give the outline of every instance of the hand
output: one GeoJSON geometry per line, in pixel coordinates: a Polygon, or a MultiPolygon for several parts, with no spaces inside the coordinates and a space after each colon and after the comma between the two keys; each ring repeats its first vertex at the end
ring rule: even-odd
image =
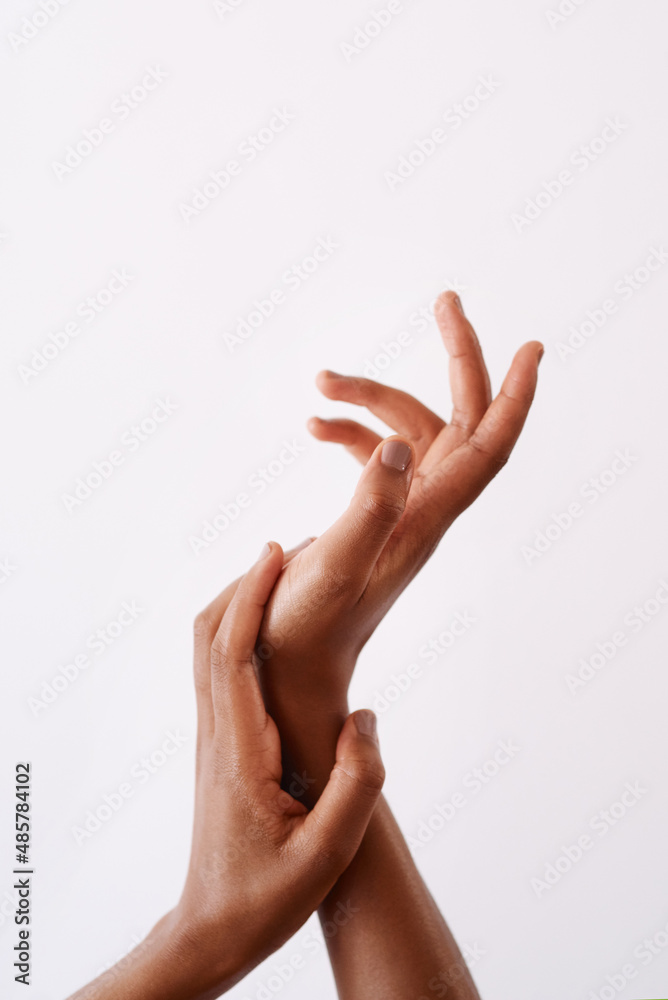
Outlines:
{"type": "Polygon", "coordinates": [[[453,414],[449,424],[408,394],[365,379],[321,372],[317,383],[326,397],[365,406],[400,434],[386,440],[360,424],[346,419],[310,420],[310,431],[321,440],[342,443],[366,466],[348,510],[330,529],[295,557],[286,568],[269,603],[261,631],[264,648],[275,652],[262,674],[265,696],[283,734],[283,721],[320,705],[330,706],[338,719],[347,712],[347,690],[358,653],[395,599],[432,554],[446,530],[475,499],[507,461],[523,427],[534,395],[542,346],[535,341],[524,345],[517,353],[497,397],[492,401],[489,378],[475,331],[465,317],[458,297],[448,291],[439,298],[435,315],[449,356],[453,414]],[[318,651],[318,671],[309,669],[305,651],[318,651]]]}
{"type": "Polygon", "coordinates": [[[284,564],[282,547],[272,542],[252,569],[197,619],[195,627],[195,675],[198,721],[195,817],[190,864],[181,900],[138,949],[122,973],[112,970],[77,996],[78,1000],[119,996],[149,1000],[206,1000],[219,996],[292,936],[318,907],[356,853],[385,781],[372,712],[361,711],[347,718],[337,740],[336,763],[324,791],[313,811],[280,787],[282,772],[280,741],[276,726],[266,712],[255,673],[255,648],[265,605],[284,564]],[[211,634],[212,613],[217,617],[216,628],[211,634]]]}

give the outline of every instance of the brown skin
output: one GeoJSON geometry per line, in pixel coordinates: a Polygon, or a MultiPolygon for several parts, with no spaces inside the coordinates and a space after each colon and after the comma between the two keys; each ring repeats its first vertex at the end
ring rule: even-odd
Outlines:
{"type": "MultiPolygon", "coordinates": [[[[265,702],[281,733],[285,774],[306,771],[314,783],[309,794],[315,803],[335,759],[337,735],[348,712],[347,690],[360,651],[394,601],[427,560],[450,525],[468,507],[505,464],[523,428],[534,395],[542,346],[534,341],[519,349],[495,401],[475,331],[464,315],[458,297],[446,292],[437,303],[436,317],[450,360],[450,378],[454,409],[449,425],[409,395],[363,379],[321,373],[317,382],[326,396],[365,406],[400,433],[388,441],[401,441],[411,449],[404,470],[382,464],[383,439],[352,420],[310,421],[310,430],[320,439],[344,444],[366,466],[348,510],[326,533],[289,559],[269,602],[261,630],[262,686],[265,702]]],[[[381,799],[354,860],[319,911],[322,922],[332,921],[341,898],[359,910],[327,943],[341,1000],[406,1000],[441,995],[446,984],[451,1000],[477,1000],[478,994],[450,932],[416,868],[387,804],[381,799]]],[[[204,612],[212,630],[220,608],[237,584],[233,584],[204,612]]]]}
{"type": "Polygon", "coordinates": [[[322,372],[317,383],[326,396],[367,407],[399,433],[388,440],[402,441],[412,450],[404,471],[383,464],[381,458],[387,440],[351,420],[309,421],[310,430],[321,440],[343,443],[365,466],[351,504],[337,522],[288,564],[269,602],[262,628],[261,640],[275,651],[262,678],[269,712],[278,711],[277,722],[287,749],[292,742],[292,719],[302,718],[302,712],[345,714],[348,687],[358,655],[386,612],[434,551],[445,532],[497,474],[508,459],[524,425],[534,395],[542,346],[534,341],[519,349],[497,397],[492,401],[489,379],[475,331],[464,315],[457,296],[447,292],[437,301],[436,316],[444,344],[450,355],[450,379],[454,408],[449,424],[406,393],[365,379],[322,372]],[[320,660],[318,671],[309,670],[315,654],[320,660]]]}
{"type": "MultiPolygon", "coordinates": [[[[475,331],[464,315],[458,297],[446,292],[439,300],[435,314],[450,361],[450,380],[454,409],[449,424],[407,394],[363,379],[320,373],[317,384],[327,397],[365,406],[394,429],[411,448],[413,457],[404,472],[381,465],[382,438],[352,420],[310,421],[310,430],[321,440],[342,443],[366,466],[350,507],[334,526],[289,562],[272,596],[262,628],[263,643],[277,648],[261,674],[265,701],[281,732],[286,770],[305,768],[314,779],[313,801],[322,787],[334,758],[337,731],[348,712],[347,690],[359,652],[393,602],[428,559],[455,518],[471,504],[507,461],[524,425],[534,395],[542,346],[534,341],[519,349],[495,401],[475,331]],[[305,670],[304,650],[318,650],[319,671],[305,670]]],[[[354,860],[320,910],[321,921],[331,920],[339,898],[347,898],[360,912],[327,943],[341,1000],[412,1000],[446,994],[449,1000],[477,1000],[478,994],[452,936],[418,872],[386,802],[381,799],[354,860]]]]}
{"type": "MultiPolygon", "coordinates": [[[[197,803],[191,867],[181,904],[156,927],[129,966],[106,987],[102,979],[77,995],[77,1000],[117,996],[120,983],[128,1000],[207,998],[219,995],[294,932],[321,898],[320,919],[332,922],[341,899],[358,912],[327,941],[341,1000],[405,1000],[442,995],[445,983],[451,1000],[477,1000],[478,994],[448,928],[423,883],[387,805],[381,800],[368,821],[382,780],[374,742],[346,723],[348,686],[359,652],[387,610],[435,549],[444,532],[505,464],[524,424],[534,393],[542,345],[529,343],[519,351],[494,402],[478,341],[455,296],[448,292],[438,301],[437,320],[448,352],[454,413],[449,425],[406,394],[363,380],[322,373],[318,382],[327,396],[365,405],[397,430],[406,448],[403,462],[382,463],[383,443],[373,432],[352,421],[311,422],[311,429],[319,439],[344,443],[366,466],[349,510],[323,536],[286,560],[282,575],[276,562],[272,583],[253,607],[256,634],[264,611],[257,656],[265,662],[261,674],[266,713],[256,683],[248,703],[256,714],[252,739],[226,743],[217,721],[230,686],[221,683],[232,645],[215,645],[221,619],[225,622],[245,582],[232,584],[199,617],[196,628],[196,676],[199,722],[197,803]],[[294,766],[314,780],[308,801],[316,806],[309,815],[295,799],[281,797],[280,730],[284,779],[294,766]],[[249,825],[261,834],[247,857],[228,866],[220,846],[246,838],[249,825]],[[340,795],[346,774],[351,787],[340,795]],[[317,866],[324,853],[326,874],[317,866]]],[[[250,663],[250,628],[240,654],[232,655],[231,663],[250,663]]],[[[234,732],[244,714],[237,708],[225,717],[225,732],[234,732]]]]}
{"type": "Polygon", "coordinates": [[[312,812],[280,787],[282,771],[279,731],[267,714],[257,681],[254,649],[266,603],[285,561],[281,546],[273,543],[220,607],[220,617],[212,637],[205,617],[198,618],[195,629],[195,673],[198,715],[197,769],[195,815],[190,866],[181,900],[134,952],[102,977],[75,994],[72,1000],[207,1000],[225,992],[294,934],[324,899],[355,854],[378,799],[384,778],[372,712],[355,712],[339,730],[335,764],[326,787],[312,812]]]}

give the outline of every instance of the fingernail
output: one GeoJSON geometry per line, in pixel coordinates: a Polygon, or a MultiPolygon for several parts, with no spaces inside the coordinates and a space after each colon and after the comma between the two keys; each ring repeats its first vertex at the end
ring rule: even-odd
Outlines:
{"type": "Polygon", "coordinates": [[[381,463],[386,466],[405,472],[409,466],[412,458],[412,452],[410,446],[399,440],[393,440],[384,444],[381,453],[381,463]]]}
{"type": "Polygon", "coordinates": [[[540,363],[544,355],[545,351],[544,347],[541,345],[539,349],[537,358],[537,362],[540,366],[540,363]]]}
{"type": "Polygon", "coordinates": [[[346,376],[332,370],[326,370],[325,374],[329,377],[338,378],[345,378],[346,376]]]}
{"type": "Polygon", "coordinates": [[[259,562],[268,556],[271,551],[271,547],[267,542],[264,546],[257,560],[259,562]]]}
{"type": "Polygon", "coordinates": [[[463,316],[464,315],[465,315],[462,303],[460,297],[456,294],[453,299],[454,302],[457,307],[463,316]]]}
{"type": "Polygon", "coordinates": [[[355,714],[355,722],[358,733],[376,738],[377,733],[377,722],[375,714],[369,710],[361,710],[355,714]]]}

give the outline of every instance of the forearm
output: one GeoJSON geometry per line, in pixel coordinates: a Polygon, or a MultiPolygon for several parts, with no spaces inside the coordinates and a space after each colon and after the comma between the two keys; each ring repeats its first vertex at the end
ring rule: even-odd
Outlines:
{"type": "MultiPolygon", "coordinates": [[[[69,1000],[128,1000],[213,1000],[232,986],[239,978],[231,968],[227,970],[222,953],[219,969],[203,968],[197,957],[197,941],[189,941],[175,910],[162,919],[144,940],[131,952],[110,969],[71,996],[69,1000]]],[[[231,942],[224,942],[221,946],[226,947],[231,942]]]]}
{"type": "Polygon", "coordinates": [[[464,960],[450,931],[420,875],[386,801],[380,799],[358,852],[319,910],[340,1000],[409,1000],[446,995],[453,1000],[479,1000],[479,996],[464,960]],[[342,901],[352,917],[333,933],[342,901]]]}
{"type": "MultiPolygon", "coordinates": [[[[387,803],[381,797],[354,860],[326,898],[319,911],[341,1000],[408,1000],[441,995],[445,984],[452,1000],[479,1000],[467,967],[448,928],[421,877],[387,803]]],[[[269,710],[279,727],[288,764],[287,783],[297,775],[308,777],[308,798],[317,798],[334,764],[333,748],[346,706],[327,707],[318,699],[309,707],[296,691],[289,694],[270,682],[265,690],[269,710]]]]}

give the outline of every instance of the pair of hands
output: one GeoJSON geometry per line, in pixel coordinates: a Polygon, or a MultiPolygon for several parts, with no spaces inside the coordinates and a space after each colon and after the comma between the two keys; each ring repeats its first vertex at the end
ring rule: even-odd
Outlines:
{"type": "Polygon", "coordinates": [[[190,866],[182,899],[171,917],[177,954],[197,953],[197,961],[189,980],[193,997],[218,996],[289,939],[318,907],[356,853],[381,790],[385,776],[379,750],[373,713],[363,710],[350,715],[338,736],[335,765],[324,790],[311,812],[300,799],[305,785],[293,781],[295,796],[281,788],[282,770],[280,736],[276,725],[266,711],[256,672],[258,661],[255,651],[264,610],[285,563],[282,547],[272,541],[221,607],[222,619],[212,641],[199,625],[195,628],[195,672],[198,719],[197,770],[195,820],[190,866]]]}
{"type": "Polygon", "coordinates": [[[360,711],[348,717],[347,691],[359,652],[394,601],[433,552],[446,530],[505,464],[522,429],[534,395],[542,346],[534,342],[524,345],[516,355],[498,396],[493,400],[480,346],[456,295],[447,292],[436,302],[436,318],[449,357],[453,415],[448,424],[408,394],[363,379],[322,372],[317,383],[326,397],[365,406],[398,433],[385,440],[354,420],[311,420],[309,429],[320,440],[342,443],[365,467],[349,508],[322,536],[284,555],[280,546],[272,542],[248,574],[228,587],[198,617],[195,624],[195,677],[198,717],[196,803],[191,859],[182,899],[137,950],[126,971],[112,971],[76,996],[79,1000],[105,999],[122,991],[127,1000],[205,1000],[219,996],[287,940],[320,905],[355,856],[380,795],[384,777],[372,712],[360,711]]]}
{"type": "Polygon", "coordinates": [[[327,397],[365,406],[399,433],[386,440],[357,422],[342,419],[310,421],[310,431],[321,440],[344,444],[365,467],[349,508],[328,531],[285,555],[275,542],[245,578],[230,585],[195,621],[195,662],[199,734],[196,820],[190,871],[181,904],[180,925],[198,926],[200,909],[209,916],[209,931],[196,939],[211,941],[210,968],[221,955],[218,984],[233,982],[287,940],[316,909],[355,855],[385,779],[371,712],[358,712],[347,718],[347,690],[359,652],[391,605],[432,553],[446,530],[505,464],[522,429],[534,395],[542,345],[526,343],[516,355],[495,401],[478,341],[456,295],[447,292],[437,301],[436,318],[449,357],[453,415],[448,424],[408,394],[362,379],[322,372],[317,383],[327,397]],[[310,776],[299,799],[287,791],[294,768],[301,772],[310,776]],[[235,971],[225,970],[225,941],[233,940],[238,951],[235,971]]]}

